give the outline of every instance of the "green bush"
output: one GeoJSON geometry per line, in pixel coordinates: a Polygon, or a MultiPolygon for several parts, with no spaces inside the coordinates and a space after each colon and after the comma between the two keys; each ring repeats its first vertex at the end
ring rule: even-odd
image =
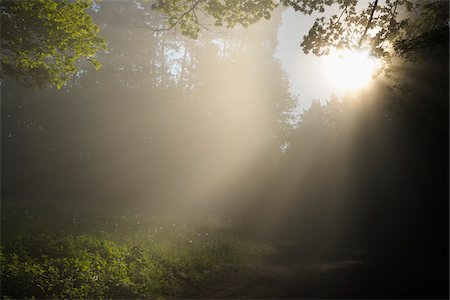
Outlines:
{"type": "Polygon", "coordinates": [[[111,297],[128,297],[131,283],[125,261],[127,254],[127,249],[109,241],[99,240],[86,236],[74,237],[70,236],[60,239],[53,239],[47,236],[30,237],[26,239],[21,237],[13,243],[14,247],[7,252],[3,254],[5,261],[1,268],[2,282],[2,294],[16,298],[26,297],[47,298],[101,298],[106,296],[111,297]]]}
{"type": "Polygon", "coordinates": [[[189,230],[176,230],[172,228],[158,233],[138,232],[128,239],[108,237],[99,237],[83,234],[79,235],[17,234],[4,240],[0,253],[2,293],[2,297],[25,298],[130,298],[186,297],[195,295],[195,291],[226,273],[242,270],[251,259],[257,255],[258,246],[245,244],[232,238],[204,236],[189,230]]]}

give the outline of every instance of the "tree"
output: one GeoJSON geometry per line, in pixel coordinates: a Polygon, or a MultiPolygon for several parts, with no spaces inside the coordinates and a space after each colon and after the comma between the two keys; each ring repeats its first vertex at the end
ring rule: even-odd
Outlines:
{"type": "Polygon", "coordinates": [[[404,29],[404,34],[397,41],[394,45],[395,51],[404,57],[411,59],[429,57],[442,55],[448,57],[449,19],[449,1],[427,1],[421,0],[422,5],[420,10],[416,10],[416,18],[412,18],[407,24],[404,29]]]}
{"type": "Polygon", "coordinates": [[[369,48],[374,56],[388,59],[394,55],[402,56],[414,49],[423,47],[424,42],[428,47],[437,38],[441,40],[448,40],[448,1],[438,1],[386,0],[382,5],[378,0],[374,0],[364,9],[358,10],[358,0],[266,0],[262,1],[210,0],[157,0],[153,7],[167,16],[168,20],[168,27],[156,30],[168,30],[179,27],[182,34],[194,38],[198,37],[200,31],[208,20],[213,19],[216,26],[224,25],[232,27],[238,24],[246,27],[264,18],[269,19],[274,8],[281,5],[309,15],[314,12],[324,13],[327,8],[335,10],[337,4],[337,11],[329,16],[318,16],[308,34],[304,36],[301,45],[304,52],[319,55],[328,54],[331,48],[362,49],[369,48]]]}
{"type": "Polygon", "coordinates": [[[80,59],[87,59],[98,70],[101,66],[95,55],[101,50],[105,49],[106,45],[105,40],[98,36],[99,27],[93,23],[92,18],[86,11],[91,5],[94,0],[84,1],[50,0],[16,1],[1,0],[0,3],[1,23],[1,63],[2,69],[1,78],[7,75],[15,79],[23,79],[28,83],[32,83],[42,86],[46,84],[60,88],[77,72],[77,64],[80,59]]]}
{"type": "Polygon", "coordinates": [[[220,26],[225,25],[230,28],[238,24],[246,27],[257,22],[263,18],[269,19],[273,10],[277,6],[274,0],[262,0],[257,2],[252,0],[241,0],[243,1],[229,0],[222,1],[218,0],[195,0],[191,1],[181,0],[157,0],[152,6],[153,9],[160,11],[168,17],[168,27],[154,30],[169,30],[176,27],[180,29],[182,34],[192,38],[197,38],[202,28],[207,29],[203,22],[209,17],[214,18],[214,26],[220,26]]]}

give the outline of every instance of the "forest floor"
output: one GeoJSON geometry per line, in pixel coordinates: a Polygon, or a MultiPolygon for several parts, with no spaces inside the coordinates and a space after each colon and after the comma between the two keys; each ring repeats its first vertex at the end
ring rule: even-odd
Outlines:
{"type": "Polygon", "coordinates": [[[216,285],[205,287],[197,296],[201,298],[224,298],[228,299],[245,298],[259,299],[304,298],[322,298],[355,297],[362,292],[359,288],[368,264],[363,260],[358,259],[360,255],[353,255],[353,258],[342,258],[326,259],[314,256],[305,246],[295,241],[284,240],[270,244],[271,251],[260,257],[258,262],[251,272],[241,273],[225,276],[221,280],[217,280],[216,285]]]}
{"type": "Polygon", "coordinates": [[[126,299],[145,298],[181,298],[226,299],[249,298],[255,299],[356,298],[406,298],[427,298],[433,288],[445,285],[432,281],[411,286],[411,282],[418,282],[416,269],[421,271],[419,263],[427,265],[428,261],[414,262],[414,251],[409,254],[393,252],[389,245],[382,245],[387,251],[365,251],[348,247],[332,247],[316,236],[312,239],[296,232],[293,238],[280,237],[252,238],[252,234],[239,232],[231,222],[212,216],[192,222],[179,216],[159,217],[149,217],[144,214],[102,214],[92,209],[84,210],[69,208],[58,209],[41,206],[32,207],[19,205],[6,206],[2,202],[2,213],[0,259],[2,285],[1,296],[5,298],[122,298],[126,299]]]}

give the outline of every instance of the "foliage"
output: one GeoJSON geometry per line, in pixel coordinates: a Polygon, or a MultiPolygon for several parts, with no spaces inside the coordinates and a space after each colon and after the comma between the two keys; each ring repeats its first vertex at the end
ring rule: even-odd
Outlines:
{"type": "Polygon", "coordinates": [[[215,0],[206,1],[198,0],[193,1],[177,0],[158,0],[152,6],[152,8],[160,11],[168,16],[168,30],[178,26],[182,34],[192,38],[197,38],[201,29],[206,27],[201,22],[206,17],[211,15],[214,19],[214,25],[219,26],[225,25],[230,28],[238,24],[247,27],[263,18],[269,19],[272,11],[276,6],[274,0],[264,0],[256,2],[251,0],[238,1],[234,0],[227,0],[223,1],[215,0]]]}
{"type": "Polygon", "coordinates": [[[412,60],[425,57],[429,58],[441,56],[448,56],[449,14],[449,1],[427,1],[423,0],[418,2],[420,4],[419,9],[415,10],[417,17],[409,20],[406,25],[402,34],[394,45],[395,51],[404,57],[412,60]]]}
{"type": "Polygon", "coordinates": [[[17,238],[12,249],[7,249],[5,255],[7,263],[2,268],[2,275],[3,295],[15,297],[64,298],[101,298],[105,293],[118,297],[121,292],[129,287],[131,283],[128,277],[126,266],[124,260],[126,256],[126,249],[108,241],[96,240],[87,236],[74,237],[70,236],[60,239],[53,239],[48,236],[26,236],[17,238]]]}
{"type": "MultiPolygon", "coordinates": [[[[444,9],[449,4],[444,1],[430,1],[388,0],[380,4],[378,0],[373,1],[364,9],[358,11],[358,0],[318,0],[314,1],[304,0],[263,1],[248,3],[248,1],[227,1],[223,2],[214,0],[203,1],[165,0],[159,0],[153,7],[168,16],[169,30],[179,25],[182,33],[195,39],[203,26],[197,13],[212,17],[215,21],[215,25],[225,24],[229,27],[239,24],[246,26],[255,23],[264,17],[269,19],[273,9],[281,5],[289,7],[304,14],[320,13],[312,27],[302,41],[301,46],[304,52],[319,55],[328,54],[331,48],[370,48],[373,55],[388,59],[394,54],[403,55],[408,48],[422,47],[416,37],[430,34],[430,32],[441,31],[441,38],[448,34],[448,9],[444,9]],[[321,15],[327,9],[338,9],[329,16],[321,15]],[[412,12],[420,16],[413,16],[412,12]],[[391,46],[394,46],[394,53],[391,46]]],[[[433,39],[427,39],[424,44],[431,45],[433,39]]]]}
{"type": "MultiPolygon", "coordinates": [[[[0,255],[1,265],[2,296],[17,298],[141,298],[176,297],[194,295],[206,284],[219,276],[245,270],[249,267],[249,262],[255,259],[260,252],[261,246],[247,242],[245,243],[231,237],[216,235],[211,231],[205,234],[187,227],[179,228],[175,226],[154,227],[160,232],[150,229],[144,230],[145,226],[128,230],[136,219],[123,217],[114,231],[91,233],[58,233],[53,232],[33,234],[30,230],[20,229],[4,238],[0,255]],[[127,231],[116,231],[120,227],[127,231]]],[[[41,224],[35,224],[42,232],[47,229],[41,224]]],[[[62,225],[53,221],[52,225],[62,225]]]]}
{"type": "Polygon", "coordinates": [[[94,65],[95,69],[99,69],[101,65],[95,57],[98,51],[105,49],[105,40],[98,36],[99,27],[93,23],[92,18],[86,11],[91,5],[93,1],[78,1],[37,0],[33,1],[0,1],[1,19],[1,51],[2,77],[8,75],[12,77],[25,79],[29,83],[34,83],[42,86],[48,83],[60,89],[77,71],[77,62],[84,57],[94,65]]]}

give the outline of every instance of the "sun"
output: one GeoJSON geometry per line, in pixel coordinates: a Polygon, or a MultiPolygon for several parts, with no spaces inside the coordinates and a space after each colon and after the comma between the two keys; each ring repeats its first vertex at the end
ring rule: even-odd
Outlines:
{"type": "Polygon", "coordinates": [[[367,86],[372,81],[373,76],[380,67],[380,61],[369,55],[369,51],[345,50],[334,50],[327,56],[325,58],[323,62],[324,69],[328,82],[337,93],[359,90],[367,86]]]}

